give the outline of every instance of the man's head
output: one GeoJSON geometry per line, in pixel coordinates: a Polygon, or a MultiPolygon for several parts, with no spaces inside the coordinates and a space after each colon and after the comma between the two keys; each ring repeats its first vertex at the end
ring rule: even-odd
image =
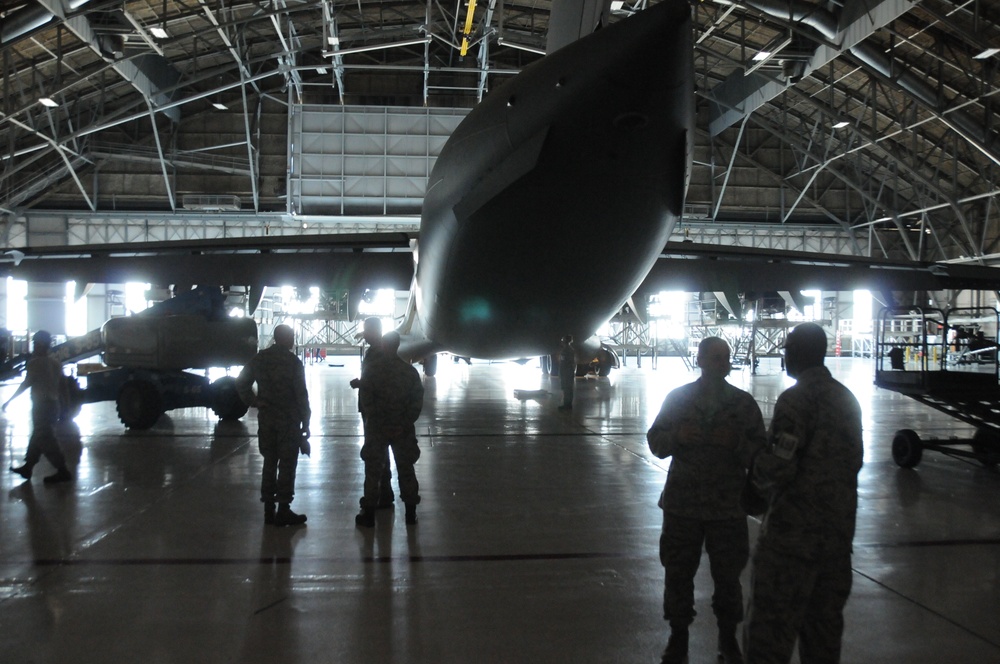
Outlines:
{"type": "Polygon", "coordinates": [[[382,322],[380,318],[376,317],[369,317],[364,320],[363,329],[363,337],[366,343],[370,345],[378,345],[382,338],[382,322]]]}
{"type": "Polygon", "coordinates": [[[384,335],[381,339],[383,353],[387,356],[395,355],[397,353],[400,343],[400,335],[394,331],[390,331],[384,335]]]}
{"type": "Polygon", "coordinates": [[[34,349],[39,352],[46,351],[51,347],[52,338],[50,333],[44,330],[40,330],[34,334],[33,341],[34,349]]]}
{"type": "Polygon", "coordinates": [[[574,339],[572,335],[566,335],[562,337],[561,342],[564,347],[568,347],[573,343],[574,339]]]}
{"type": "Polygon", "coordinates": [[[728,343],[720,337],[706,337],[699,343],[697,358],[697,365],[701,370],[702,376],[708,379],[721,380],[728,376],[732,367],[730,361],[730,349],[728,343]]]}
{"type": "Polygon", "coordinates": [[[294,346],[294,333],[291,327],[284,324],[282,324],[275,327],[273,334],[275,344],[290,351],[294,346]]]}
{"type": "Polygon", "coordinates": [[[789,334],[785,343],[785,364],[787,374],[794,378],[800,375],[804,370],[814,367],[823,365],[827,347],[827,337],[822,328],[814,323],[804,323],[795,327],[789,334]]]}

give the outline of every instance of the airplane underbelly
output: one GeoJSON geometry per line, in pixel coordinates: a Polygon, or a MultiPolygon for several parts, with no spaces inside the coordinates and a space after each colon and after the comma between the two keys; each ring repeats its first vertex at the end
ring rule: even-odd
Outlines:
{"type": "Polygon", "coordinates": [[[435,167],[424,209],[418,279],[428,327],[436,341],[458,353],[480,357],[512,357],[548,352],[562,335],[591,336],[633,292],[657,258],[682,207],[690,160],[691,92],[689,27],[686,2],[659,5],[620,25],[649,16],[645,24],[634,23],[632,32],[609,28],[551,55],[495,91],[456,131],[435,167]]]}

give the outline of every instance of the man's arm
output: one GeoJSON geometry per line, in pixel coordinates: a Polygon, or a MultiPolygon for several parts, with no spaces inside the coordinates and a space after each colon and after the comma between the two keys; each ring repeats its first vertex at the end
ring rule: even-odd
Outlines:
{"type": "Polygon", "coordinates": [[[765,447],[756,456],[753,461],[753,483],[758,490],[769,496],[775,495],[794,479],[797,473],[801,450],[807,442],[807,428],[804,418],[808,415],[787,400],[779,396],[765,447]]]}
{"type": "Polygon", "coordinates": [[[249,407],[257,407],[256,395],[252,388],[255,381],[253,366],[253,359],[245,365],[236,379],[236,386],[240,399],[249,407]]]}
{"type": "Polygon", "coordinates": [[[665,399],[653,424],[647,432],[647,441],[650,451],[658,458],[667,458],[675,453],[680,443],[680,423],[677,416],[680,409],[677,398],[676,392],[671,392],[665,399]]]}
{"type": "Polygon", "coordinates": [[[306,386],[303,366],[299,364],[296,369],[296,373],[294,389],[296,402],[301,420],[301,429],[304,436],[308,436],[310,432],[310,428],[311,410],[309,402],[308,392],[306,386]]]}

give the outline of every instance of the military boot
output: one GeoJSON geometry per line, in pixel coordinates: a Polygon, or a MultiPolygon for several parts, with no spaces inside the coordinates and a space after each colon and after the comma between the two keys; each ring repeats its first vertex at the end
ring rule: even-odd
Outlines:
{"type": "Polygon", "coordinates": [[[275,521],[276,506],[274,502],[264,502],[264,523],[267,525],[273,525],[275,521]]]}
{"type": "Polygon", "coordinates": [[[280,526],[299,525],[305,523],[307,519],[306,515],[302,514],[297,514],[292,511],[288,503],[281,503],[276,511],[274,520],[275,526],[280,526]]]}
{"type": "Polygon", "coordinates": [[[26,463],[20,467],[16,467],[10,466],[9,469],[10,471],[19,475],[26,480],[30,480],[32,476],[33,469],[33,465],[26,463]]]}
{"type": "Polygon", "coordinates": [[[736,635],[736,624],[719,624],[718,652],[718,659],[721,664],[743,664],[744,660],[740,649],[736,635]]]}
{"type": "Polygon", "coordinates": [[[373,509],[369,509],[363,508],[361,512],[355,517],[356,526],[367,528],[371,528],[375,526],[375,514],[373,509]]]}
{"type": "Polygon", "coordinates": [[[661,664],[686,664],[688,661],[688,652],[689,634],[688,627],[672,628],[668,643],[662,657],[661,664]]]}

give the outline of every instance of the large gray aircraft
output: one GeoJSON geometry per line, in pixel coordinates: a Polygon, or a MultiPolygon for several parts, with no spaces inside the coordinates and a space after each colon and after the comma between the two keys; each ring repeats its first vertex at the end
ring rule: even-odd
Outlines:
{"type": "Polygon", "coordinates": [[[949,287],[995,288],[995,270],[973,272],[954,266],[876,263],[862,259],[726,249],[667,242],[682,212],[692,156],[694,90],[690,7],[686,0],[668,0],[552,52],[491,93],[454,131],[436,162],[426,189],[419,236],[403,234],[301,236],[173,243],[21,248],[0,271],[18,278],[44,281],[75,280],[79,283],[243,284],[259,295],[262,287],[322,281],[324,286],[350,289],[353,303],[365,288],[412,289],[410,309],[400,328],[404,341],[400,353],[417,360],[441,351],[479,358],[515,358],[551,354],[564,334],[575,336],[580,364],[596,359],[606,370],[614,358],[594,334],[634,293],[669,288],[711,291],[790,288],[820,274],[827,289],[937,290],[949,287]]]}

